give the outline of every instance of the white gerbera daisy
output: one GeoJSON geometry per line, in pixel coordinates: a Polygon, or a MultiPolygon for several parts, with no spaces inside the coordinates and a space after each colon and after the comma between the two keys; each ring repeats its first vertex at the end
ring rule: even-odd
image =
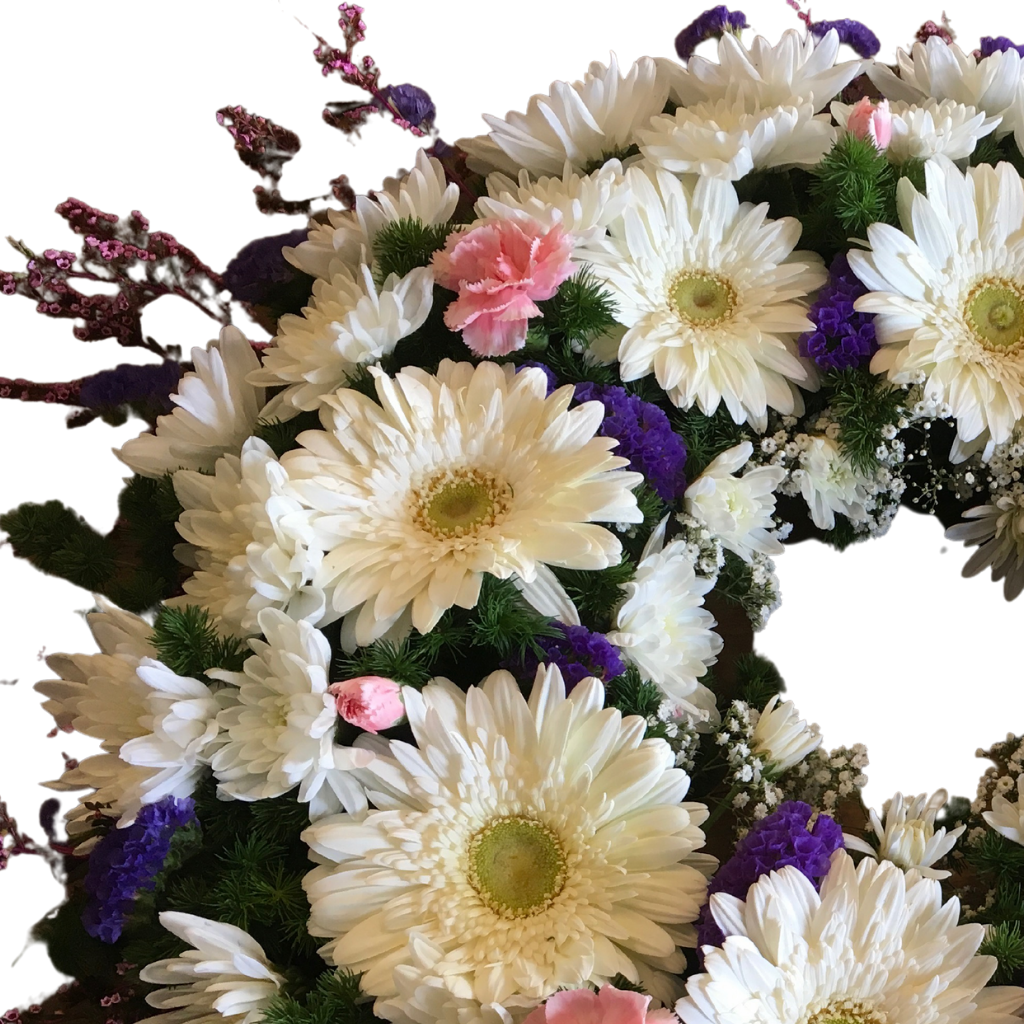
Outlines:
{"type": "Polygon", "coordinates": [[[599,62],[591,63],[582,83],[553,82],[547,95],[533,95],[525,113],[511,111],[502,119],[488,114],[483,117],[492,130],[487,136],[458,140],[457,144],[484,166],[516,174],[523,168],[535,175],[562,175],[565,163],[584,175],[612,157],[623,157],[634,143],[636,130],[664,108],[669,87],[655,60],[644,56],[623,76],[614,53],[607,67],[599,62]]]}
{"type": "Polygon", "coordinates": [[[267,640],[249,640],[255,654],[246,660],[243,673],[219,671],[210,674],[231,685],[237,702],[220,713],[218,724],[224,732],[223,742],[210,761],[218,783],[218,797],[249,801],[278,797],[299,786],[298,801],[310,804],[311,819],[345,810],[354,814],[366,809],[365,792],[350,770],[366,766],[373,758],[371,751],[336,745],[334,738],[338,715],[335,698],[327,691],[331,652],[327,638],[307,622],[297,621],[275,609],[267,608],[258,614],[258,627],[267,640]]]}
{"type": "Polygon", "coordinates": [[[704,844],[705,805],[682,802],[690,782],[663,739],[643,739],[645,722],[604,707],[604,691],[598,679],[583,679],[567,696],[558,668],[541,666],[528,703],[510,673],[496,672],[466,694],[444,679],[405,693],[409,722],[419,747],[392,741],[392,762],[376,759],[367,770],[379,780],[370,800],[380,809],[359,820],[343,815],[321,820],[302,834],[322,863],[304,882],[311,905],[310,933],[331,939],[320,951],[331,962],[362,974],[362,989],[378,998],[377,1013],[391,1012],[409,967],[443,985],[453,997],[481,1005],[535,1002],[562,988],[605,981],[621,973],[664,1002],[672,999],[685,961],[679,946],[695,942],[693,927],[715,859],[693,852],[704,844]],[[414,959],[409,936],[417,936],[441,952],[439,960],[414,959]]]}
{"type": "Polygon", "coordinates": [[[793,701],[780,701],[779,695],[774,695],[759,716],[752,735],[751,749],[769,763],[774,774],[780,774],[799,763],[820,746],[823,737],[816,723],[809,726],[805,720],[799,718],[799,713],[793,701]]]}
{"type": "MultiPolygon", "coordinates": [[[[976,148],[978,140],[994,131],[1001,121],[1001,116],[987,117],[984,112],[958,102],[928,98],[916,103],[895,100],[889,103],[892,127],[892,137],[884,152],[891,163],[901,164],[913,159],[925,160],[940,154],[952,160],[967,158],[976,148]]],[[[830,109],[836,121],[845,130],[853,105],[833,102],[830,109]]]]}
{"type": "Polygon", "coordinates": [[[908,876],[892,862],[864,859],[855,870],[850,855],[838,850],[819,893],[797,867],[787,866],[758,878],[744,900],[719,892],[710,898],[711,913],[726,937],[721,948],[704,946],[705,972],[687,981],[687,996],[675,1005],[684,1024],[716,1024],[740,1020],[754,1024],[824,1024],[828,1021],[850,1024],[880,1024],[888,1020],[904,1024],[1013,1024],[1024,999],[1024,990],[1013,987],[984,987],[999,963],[994,956],[975,956],[986,931],[979,924],[957,925],[961,907],[955,897],[944,904],[938,880],[908,876]]]}
{"type": "Polygon", "coordinates": [[[1017,779],[1017,801],[1012,802],[1001,794],[997,793],[992,796],[992,810],[983,812],[982,816],[988,825],[1006,838],[1024,846],[1024,773],[1017,779]]]}
{"type": "Polygon", "coordinates": [[[248,341],[237,328],[228,325],[207,348],[193,348],[192,359],[195,370],[184,375],[171,399],[178,407],[169,415],[158,417],[155,433],[144,433],[114,451],[134,472],[147,477],[159,478],[178,469],[210,472],[220,455],[238,453],[246,439],[251,436],[264,401],[264,390],[247,382],[247,374],[259,368],[259,360],[248,341]]]}
{"type": "Polygon", "coordinates": [[[988,429],[995,444],[1003,443],[1024,413],[1024,186],[1018,173],[1007,163],[969,168],[965,176],[946,157],[935,157],[925,164],[927,196],[919,194],[907,177],[900,180],[897,196],[902,231],[880,222],[867,228],[870,251],[850,251],[849,264],[870,292],[855,301],[857,311],[876,313],[875,328],[880,348],[871,361],[871,370],[897,383],[913,382],[923,372],[925,400],[949,405],[956,419],[958,437],[966,444],[988,429]]]}
{"type": "Polygon", "coordinates": [[[717,456],[696,480],[688,486],[684,496],[684,510],[725,546],[750,564],[755,553],[766,555],[781,554],[784,549],[774,532],[775,491],[786,475],[785,467],[778,466],[749,467],[740,478],[734,475],[747,463],[753,452],[752,442],[745,441],[717,456]]]}
{"type": "Polygon", "coordinates": [[[549,229],[558,224],[580,244],[604,234],[607,224],[622,214],[628,199],[628,190],[620,161],[611,159],[591,174],[580,176],[566,160],[561,178],[544,176],[532,179],[528,171],[520,170],[517,182],[498,172],[487,176],[488,197],[481,197],[476,203],[476,211],[481,218],[516,219],[540,223],[549,229]]]}
{"type": "Polygon", "coordinates": [[[180,470],[174,477],[175,492],[183,508],[176,529],[190,545],[197,571],[184,584],[185,596],[164,602],[169,605],[199,604],[207,609],[221,630],[239,635],[256,633],[258,612],[265,607],[279,607],[296,618],[307,618],[319,625],[326,608],[323,593],[310,582],[319,564],[319,551],[310,545],[310,514],[290,492],[287,472],[266,443],[254,437],[244,444],[240,457],[225,456],[217,462],[212,476],[180,470]]]}
{"type": "Polygon", "coordinates": [[[262,420],[291,418],[299,411],[317,409],[322,396],[344,385],[355,367],[374,362],[394,351],[396,344],[422,326],[431,309],[433,292],[433,270],[429,267],[416,268],[403,277],[391,273],[378,291],[370,267],[362,263],[354,273],[342,263],[334,262],[330,279],[320,278],[314,282],[311,306],[304,308],[301,315],[287,314],[280,319],[274,344],[265,351],[262,367],[249,374],[249,381],[269,387],[290,384],[262,411],[262,420]]]}
{"type": "Polygon", "coordinates": [[[377,234],[390,223],[405,219],[418,220],[427,225],[447,224],[455,212],[460,194],[458,184],[447,184],[443,167],[439,161],[420,149],[413,169],[403,179],[390,183],[390,188],[375,193],[373,197],[358,196],[353,211],[327,210],[328,223],[310,220],[308,240],[293,248],[284,247],[284,257],[299,269],[315,277],[328,279],[333,275],[332,263],[339,261],[355,273],[360,264],[371,262],[373,242],[377,234]]]}
{"type": "Polygon", "coordinates": [[[799,454],[799,468],[794,469],[791,475],[792,482],[797,485],[810,511],[813,522],[820,530],[832,530],[835,526],[835,513],[841,513],[855,523],[863,521],[867,516],[865,503],[868,499],[865,477],[858,473],[835,439],[822,435],[808,437],[799,454]]]}
{"type": "Polygon", "coordinates": [[[574,388],[565,386],[546,398],[546,379],[541,371],[485,362],[477,366],[444,360],[435,376],[410,366],[392,378],[372,366],[380,405],[356,391],[343,389],[326,399],[322,415],[329,432],[308,431],[299,437],[304,447],[284,454],[283,463],[296,493],[321,515],[311,522],[316,544],[325,555],[315,583],[326,590],[337,614],[352,614],[345,627],[355,644],[367,645],[396,624],[404,612],[418,631],[429,632],[449,606],[474,607],[484,572],[504,579],[516,574],[530,583],[539,563],[595,570],[619,563],[620,541],[597,522],[639,522],[642,517],[631,490],[643,476],[621,470],[628,460],[611,454],[615,440],[595,436],[605,412],[600,402],[586,402],[569,411],[574,388]]]}
{"type": "Polygon", "coordinates": [[[946,538],[964,541],[967,546],[979,545],[965,565],[962,574],[966,577],[973,576],[991,567],[993,580],[1004,579],[1004,595],[1007,600],[1014,600],[1024,589],[1024,489],[1003,494],[986,504],[963,511],[963,518],[971,521],[952,526],[946,532],[946,538]]]}
{"type": "Polygon", "coordinates": [[[721,638],[711,630],[717,624],[712,614],[703,607],[704,597],[714,586],[715,580],[696,576],[685,542],[680,540],[665,544],[667,518],[655,528],[643,551],[634,580],[624,585],[625,600],[615,613],[614,630],[608,634],[608,640],[620,648],[624,657],[639,667],[643,677],[655,683],[672,702],[677,714],[696,722],[716,722],[718,717],[714,693],[698,681],[716,661],[723,645],[721,638]]]}
{"type": "Polygon", "coordinates": [[[811,390],[817,386],[811,367],[797,356],[796,337],[811,326],[803,299],[828,279],[821,257],[809,252],[793,252],[802,227],[796,219],[766,220],[767,205],[740,204],[731,183],[702,177],[692,190],[666,172],[631,168],[627,173],[632,199],[623,216],[610,225],[611,237],[581,248],[576,257],[589,261],[618,304],[618,320],[628,328],[618,345],[619,373],[625,382],[653,373],[674,404],[686,409],[695,404],[709,416],[724,402],[735,423],[751,422],[759,431],[766,427],[768,406],[788,414],[803,412],[803,404],[796,382],[811,390]]]}
{"type": "Polygon", "coordinates": [[[905,870],[915,870],[924,877],[943,880],[951,875],[951,871],[935,869],[931,866],[951,851],[960,835],[967,829],[965,824],[947,833],[945,828],[934,829],[936,816],[948,802],[948,791],[940,790],[929,798],[926,793],[908,800],[899,792],[883,805],[884,825],[874,809],[870,810],[869,824],[879,843],[878,850],[858,837],[844,834],[846,848],[890,861],[905,870]]]}
{"type": "Polygon", "coordinates": [[[261,945],[246,932],[235,926],[180,912],[161,912],[158,918],[163,927],[192,947],[178,957],[154,962],[143,968],[139,976],[147,984],[165,986],[145,996],[149,1005],[168,1012],[145,1018],[140,1024],[254,1024],[263,1019],[263,1011],[285,982],[285,978],[274,970],[261,945]]]}

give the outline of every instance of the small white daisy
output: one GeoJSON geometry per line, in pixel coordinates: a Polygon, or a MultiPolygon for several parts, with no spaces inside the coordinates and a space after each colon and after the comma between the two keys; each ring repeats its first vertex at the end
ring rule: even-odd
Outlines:
{"type": "Polygon", "coordinates": [[[615,613],[614,630],[606,638],[620,649],[625,658],[637,665],[643,677],[655,683],[673,703],[679,715],[696,722],[716,722],[718,717],[714,693],[699,681],[716,661],[723,646],[722,638],[712,631],[717,621],[703,606],[706,594],[714,588],[715,580],[696,576],[686,543],[680,539],[665,544],[667,518],[655,528],[643,551],[634,580],[624,585],[625,599],[615,613]]]}
{"type": "Polygon", "coordinates": [[[982,817],[989,826],[1006,838],[1024,846],[1024,773],[1017,778],[1017,789],[1018,799],[1014,803],[998,792],[992,796],[992,810],[983,812],[982,817]]]}
{"type": "Polygon", "coordinates": [[[182,377],[170,400],[178,406],[171,414],[158,417],[155,433],[144,433],[126,443],[114,453],[138,475],[157,478],[180,468],[209,473],[222,454],[237,455],[246,439],[251,436],[264,401],[264,390],[247,382],[247,375],[259,367],[259,360],[248,341],[237,328],[228,325],[206,349],[193,348],[192,359],[195,369],[182,377]]]}
{"type": "Polygon", "coordinates": [[[842,451],[837,441],[824,435],[816,435],[808,438],[799,455],[799,468],[793,470],[791,477],[807,504],[815,526],[825,531],[835,528],[835,513],[841,513],[855,523],[863,521],[867,515],[865,504],[867,500],[866,481],[842,451]]]}
{"type": "Polygon", "coordinates": [[[789,415],[803,412],[803,402],[797,384],[812,391],[817,385],[811,366],[797,356],[796,337],[813,326],[806,316],[806,295],[826,282],[827,274],[819,255],[794,250],[802,228],[796,219],[767,220],[767,205],[740,204],[733,185],[725,181],[701,177],[692,189],[665,171],[633,168],[626,172],[632,196],[624,215],[610,225],[611,236],[576,250],[578,259],[588,261],[618,304],[617,318],[627,329],[618,346],[619,372],[625,382],[653,373],[674,404],[687,409],[695,404],[709,416],[723,403],[736,423],[750,422],[763,431],[769,406],[789,415]]]}
{"type": "Polygon", "coordinates": [[[799,763],[820,746],[823,737],[816,723],[809,726],[805,720],[799,718],[799,713],[793,701],[782,701],[779,695],[774,695],[769,701],[760,715],[754,729],[751,746],[754,753],[762,756],[770,765],[775,774],[780,774],[799,763]]]}
{"type": "Polygon", "coordinates": [[[963,518],[970,521],[952,526],[946,532],[946,538],[963,541],[968,546],[978,546],[963,568],[963,576],[970,577],[991,568],[993,580],[1004,579],[1004,595],[1007,600],[1014,600],[1024,589],[1024,490],[1002,494],[986,504],[963,511],[963,518]]]}

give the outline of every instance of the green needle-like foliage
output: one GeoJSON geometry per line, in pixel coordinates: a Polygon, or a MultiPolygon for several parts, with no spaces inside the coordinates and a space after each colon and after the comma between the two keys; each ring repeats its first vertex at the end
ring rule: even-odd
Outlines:
{"type": "Polygon", "coordinates": [[[753,436],[745,426],[735,424],[724,407],[720,407],[712,416],[706,416],[695,406],[687,410],[677,409],[670,414],[673,430],[682,436],[687,446],[686,476],[688,480],[695,480],[719,454],[753,436]]]}
{"type": "Polygon", "coordinates": [[[611,610],[624,599],[623,586],[634,578],[636,569],[634,562],[626,556],[620,563],[603,570],[581,570],[557,568],[553,571],[578,609],[582,622],[592,631],[605,632],[611,628],[611,610]]]}
{"type": "Polygon", "coordinates": [[[199,605],[187,605],[183,607],[162,607],[155,622],[152,642],[160,656],[160,660],[179,675],[197,678],[207,671],[218,668],[233,671],[241,671],[245,659],[251,652],[245,642],[237,637],[220,635],[217,630],[208,611],[199,605]]]}
{"type": "Polygon", "coordinates": [[[353,654],[340,658],[336,663],[333,675],[340,679],[346,679],[367,675],[373,675],[394,680],[402,685],[421,688],[433,677],[431,651],[417,643],[413,636],[396,643],[385,640],[379,640],[367,646],[358,648],[353,654]]]}
{"type": "Polygon", "coordinates": [[[809,192],[819,209],[835,221],[844,236],[864,237],[869,224],[890,219],[892,215],[896,173],[886,158],[869,139],[859,139],[849,134],[842,137],[836,145],[811,172],[809,192]]]}
{"type": "Polygon", "coordinates": [[[404,218],[387,224],[375,237],[373,244],[374,255],[377,263],[376,272],[381,284],[392,272],[401,278],[414,269],[428,265],[434,252],[443,248],[452,228],[451,224],[429,225],[416,218],[404,218]]]}
{"type": "Polygon", "coordinates": [[[896,424],[905,395],[901,389],[892,387],[883,377],[858,368],[846,368],[829,373],[822,382],[822,390],[840,427],[838,442],[842,451],[861,474],[871,475],[879,465],[875,451],[883,441],[882,428],[896,424]]]}
{"type": "Polygon", "coordinates": [[[359,990],[359,976],[343,971],[328,971],[319,976],[314,990],[305,992],[304,998],[298,998],[297,994],[285,994],[275,997],[263,1010],[262,1019],[265,1024],[372,1024],[378,1019],[373,1015],[372,1002],[359,990]]]}
{"type": "Polygon", "coordinates": [[[323,428],[318,414],[312,411],[302,413],[288,420],[273,420],[256,423],[255,436],[266,442],[279,459],[285,452],[299,447],[297,436],[305,430],[318,430],[323,428]]]}
{"type": "Polygon", "coordinates": [[[755,652],[741,654],[736,660],[735,673],[741,699],[752,707],[762,710],[772,697],[785,691],[785,683],[775,664],[769,659],[755,652]]]}
{"type": "MultiPolygon", "coordinates": [[[[552,298],[538,304],[542,311],[544,327],[548,334],[584,346],[596,337],[612,328],[615,324],[616,305],[610,294],[599,284],[590,268],[585,268],[564,282],[552,298]]],[[[575,362],[582,362],[577,354],[575,362]]]]}
{"type": "Polygon", "coordinates": [[[979,955],[992,955],[998,960],[999,966],[991,982],[998,985],[1020,985],[1024,978],[1024,934],[1022,934],[1020,922],[1004,922],[992,927],[988,932],[978,951],[979,955]]]}
{"type": "Polygon", "coordinates": [[[637,716],[648,719],[656,715],[664,699],[662,692],[653,682],[643,679],[635,665],[629,665],[625,673],[608,682],[606,688],[606,706],[614,706],[625,716],[637,716]]]}

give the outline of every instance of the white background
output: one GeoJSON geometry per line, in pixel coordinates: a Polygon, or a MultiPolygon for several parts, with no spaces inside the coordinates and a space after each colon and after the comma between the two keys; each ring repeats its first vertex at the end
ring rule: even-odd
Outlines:
{"type": "MultiPolygon", "coordinates": [[[[326,0],[188,0],[158,5],[129,0],[50,0],[44,5],[6,4],[0,36],[1,147],[0,230],[37,248],[78,248],[52,209],[69,195],[122,216],[135,207],[219,269],[250,238],[300,227],[302,218],[267,218],[257,213],[250,191],[259,179],[239,162],[213,113],[225,104],[241,104],[298,132],[305,146],[284,175],[283,192],[293,198],[323,193],[329,179],[344,171],[362,192],[411,162],[418,142],[380,118],[356,146],[320,122],[320,110],[327,100],[355,97],[347,88],[322,77],[310,54],[316,42],[300,21],[336,44],[335,7],[326,0]]],[[[829,745],[867,741],[871,755],[869,798],[878,805],[897,788],[913,793],[942,786],[971,796],[980,767],[973,750],[1024,726],[1024,699],[1014,646],[1024,605],[1008,606],[988,578],[961,580],[962,549],[945,543],[938,523],[903,510],[889,536],[839,555],[814,543],[791,547],[778,563],[785,603],[760,638],[759,648],[777,661],[803,714],[821,723],[829,745]]],[[[613,47],[624,65],[644,54],[671,56],[673,35],[704,8],[692,3],[532,0],[493,5],[476,0],[370,0],[366,52],[377,58],[384,82],[412,82],[429,90],[438,108],[437,128],[448,141],[484,130],[479,113],[519,109],[554,78],[575,79],[613,47]]],[[[91,605],[88,593],[34,571],[4,548],[0,550],[0,678],[18,683],[0,688],[0,793],[28,831],[36,833],[37,806],[50,794],[36,784],[61,773],[61,751],[82,755],[88,747],[72,737],[44,738],[51,724],[31,686],[48,675],[41,652],[95,650],[79,612],[91,605]]],[[[140,430],[136,420],[115,431],[100,422],[68,433],[62,408],[0,401],[0,511],[29,500],[63,499],[103,533],[111,527],[124,470],[109,451],[140,430]]],[[[0,375],[63,381],[126,361],[147,362],[145,354],[106,342],[88,345],[72,340],[70,322],[44,319],[23,299],[0,297],[0,375]]],[[[37,858],[22,857],[0,879],[0,1011],[43,995],[59,980],[38,945],[22,952],[28,927],[60,900],[60,889],[37,858]]],[[[820,0],[815,19],[857,16],[877,32],[889,59],[925,19],[940,15],[938,3],[820,0]]],[[[965,50],[984,33],[1024,40],[1024,12],[987,0],[950,10],[965,50]]],[[[168,298],[150,308],[144,328],[160,340],[189,348],[214,336],[209,320],[168,298]]],[[[771,39],[799,22],[784,0],[745,0],[748,21],[771,39]]],[[[23,270],[18,254],[0,248],[0,269],[23,270]]]]}

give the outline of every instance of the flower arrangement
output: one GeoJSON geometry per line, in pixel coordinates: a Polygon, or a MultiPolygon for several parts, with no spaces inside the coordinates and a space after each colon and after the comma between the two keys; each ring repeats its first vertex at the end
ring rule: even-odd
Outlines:
{"type": "Polygon", "coordinates": [[[96,594],[88,621],[100,653],[51,655],[39,690],[57,728],[94,737],[101,747],[49,785],[82,794],[59,833],[50,805],[36,841],[0,806],[0,869],[18,855],[43,856],[68,888],[66,903],[34,931],[72,982],[42,1005],[10,1011],[5,1020],[256,1024],[624,1021],[884,1024],[892,1019],[1008,1024],[1024,1015],[1024,737],[993,744],[975,802],[897,794],[878,811],[863,805],[865,748],[826,750],[751,640],[780,602],[773,558],[810,536],[841,548],[883,533],[903,504],[930,512],[975,550],[964,572],[990,571],[1012,601],[1024,587],[1024,375],[1024,48],[994,37],[966,53],[945,25],[926,24],[894,70],[874,60],[878,42],[860,22],[805,22],[776,43],[750,35],[744,14],[716,6],[678,33],[677,59],[598,64],[453,145],[436,138],[431,97],[414,84],[385,85],[372,58],[356,54],[367,30],[361,7],[341,4],[340,46],[318,38],[317,63],[363,96],[327,106],[324,122],[348,134],[382,116],[420,141],[410,169],[361,197],[339,176],[322,198],[287,199],[282,170],[300,146],[296,134],[238,106],[218,111],[264,213],[309,213],[308,229],[249,241],[221,273],[137,211],[124,219],[71,198],[58,207],[82,250],[20,248],[26,268],[0,272],[0,291],[31,298],[42,315],[75,320],[80,340],[112,338],[160,358],[56,384],[2,379],[0,396],[72,406],[69,426],[139,417],[146,428],[116,452],[130,471],[113,531],[105,537],[56,499],[0,515],[15,554],[96,594]],[[219,336],[184,360],[142,330],[143,309],[173,294],[221,323],[219,336]],[[239,307],[274,340],[254,343],[232,319],[239,307]]]}

